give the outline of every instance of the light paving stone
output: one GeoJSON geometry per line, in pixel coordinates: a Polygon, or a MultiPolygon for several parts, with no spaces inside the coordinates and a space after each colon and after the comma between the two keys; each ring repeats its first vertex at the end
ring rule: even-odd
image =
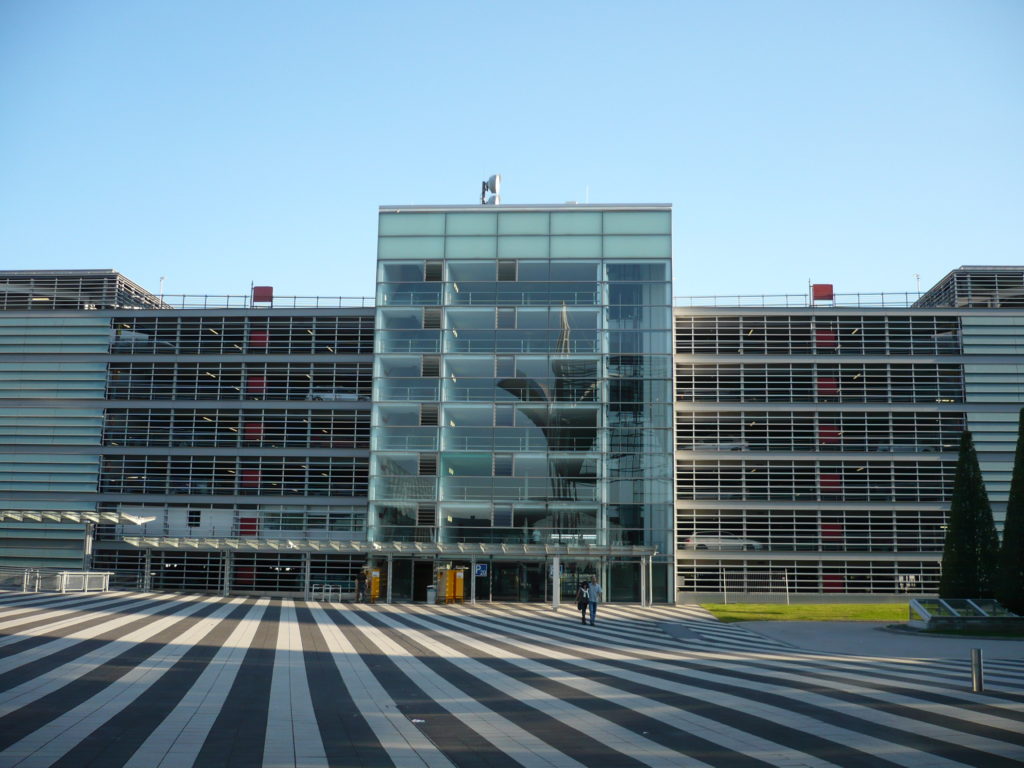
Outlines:
{"type": "Polygon", "coordinates": [[[178,705],[150,735],[123,768],[174,768],[179,765],[191,765],[198,755],[220,711],[258,628],[269,601],[265,597],[250,608],[178,705]]]}

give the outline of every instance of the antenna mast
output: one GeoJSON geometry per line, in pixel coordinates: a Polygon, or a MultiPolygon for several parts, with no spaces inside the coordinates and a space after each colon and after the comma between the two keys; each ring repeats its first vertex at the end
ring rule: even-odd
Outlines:
{"type": "Polygon", "coordinates": [[[501,202],[500,194],[501,178],[500,174],[494,174],[488,179],[482,182],[480,201],[481,205],[499,205],[501,202]],[[493,193],[488,198],[488,192],[493,193]]]}

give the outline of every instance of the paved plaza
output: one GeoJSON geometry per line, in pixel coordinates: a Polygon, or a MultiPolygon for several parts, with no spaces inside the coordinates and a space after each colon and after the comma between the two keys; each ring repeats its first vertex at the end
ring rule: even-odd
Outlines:
{"type": "Polygon", "coordinates": [[[778,628],[720,624],[698,607],[601,606],[596,627],[581,625],[577,611],[522,604],[459,606],[326,604],[279,599],[115,592],[99,595],[0,593],[0,767],[135,768],[332,766],[529,767],[832,766],[1024,766],[1024,641],[985,642],[987,691],[971,694],[968,659],[959,647],[934,638],[895,637],[891,654],[882,653],[891,634],[865,625],[778,628]]]}

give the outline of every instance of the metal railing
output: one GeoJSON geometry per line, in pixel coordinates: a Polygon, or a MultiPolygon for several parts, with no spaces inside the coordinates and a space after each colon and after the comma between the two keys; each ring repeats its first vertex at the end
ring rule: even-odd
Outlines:
{"type": "Polygon", "coordinates": [[[837,293],[832,301],[812,301],[807,293],[798,294],[750,295],[673,296],[673,305],[677,307],[762,307],[805,308],[812,307],[825,310],[838,307],[883,308],[909,308],[922,296],[921,292],[870,292],[868,293],[837,293]]]}
{"type": "Polygon", "coordinates": [[[253,302],[249,295],[201,295],[181,294],[179,295],[163,295],[159,297],[163,304],[159,309],[202,309],[295,308],[375,308],[375,301],[373,297],[288,296],[276,297],[270,302],[253,302]]]}
{"type": "Polygon", "coordinates": [[[315,582],[310,584],[310,599],[314,601],[337,602],[344,600],[355,600],[357,592],[355,579],[348,579],[341,582],[315,582]]]}
{"type": "Polygon", "coordinates": [[[109,589],[110,572],[92,571],[71,571],[37,568],[24,568],[0,567],[0,588],[18,589],[23,592],[103,592],[109,589]]]}

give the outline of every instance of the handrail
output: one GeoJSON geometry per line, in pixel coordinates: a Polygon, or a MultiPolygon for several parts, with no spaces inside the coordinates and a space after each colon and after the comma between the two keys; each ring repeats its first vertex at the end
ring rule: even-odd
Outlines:
{"type": "Polygon", "coordinates": [[[674,307],[719,307],[723,308],[736,307],[761,307],[806,308],[810,307],[823,310],[854,307],[869,308],[910,308],[923,294],[919,292],[858,292],[854,293],[836,293],[832,301],[812,301],[807,293],[799,294],[673,296],[674,307]]]}
{"type": "Polygon", "coordinates": [[[253,302],[249,295],[232,295],[177,294],[159,296],[164,305],[156,307],[143,307],[147,309],[265,309],[320,308],[375,308],[375,301],[373,297],[359,296],[355,297],[349,296],[334,297],[326,296],[275,296],[271,302],[253,302]]]}

